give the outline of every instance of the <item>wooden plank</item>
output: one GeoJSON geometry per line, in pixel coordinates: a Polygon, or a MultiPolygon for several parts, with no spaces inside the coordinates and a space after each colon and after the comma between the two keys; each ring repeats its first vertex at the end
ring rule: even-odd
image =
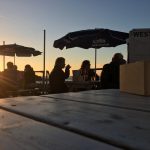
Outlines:
{"type": "Polygon", "coordinates": [[[89,91],[79,92],[74,93],[74,92],[57,94],[42,95],[45,97],[57,98],[58,99],[74,101],[79,102],[95,104],[108,106],[109,107],[117,107],[125,109],[133,109],[139,111],[143,111],[150,112],[150,97],[146,97],[137,95],[130,94],[122,92],[121,92],[118,90],[93,90],[89,91]]]}
{"type": "Polygon", "coordinates": [[[119,150],[119,148],[114,147],[110,145],[100,142],[92,140],[88,138],[62,130],[58,128],[47,125],[27,118],[8,112],[0,109],[0,149],[3,150],[11,150],[9,149],[16,150],[68,150],[82,150],[86,149],[91,150],[91,149],[98,150],[102,149],[109,150],[107,149],[115,150],[119,150]]]}
{"type": "Polygon", "coordinates": [[[150,113],[146,112],[131,110],[104,106],[100,105],[96,105],[84,103],[78,103],[71,101],[66,101],[58,99],[51,98],[45,97],[18,97],[16,98],[1,99],[0,104],[1,108],[26,116],[45,123],[54,125],[67,130],[98,140],[107,142],[119,147],[122,147],[128,149],[135,149],[148,150],[150,146],[150,113]]]}

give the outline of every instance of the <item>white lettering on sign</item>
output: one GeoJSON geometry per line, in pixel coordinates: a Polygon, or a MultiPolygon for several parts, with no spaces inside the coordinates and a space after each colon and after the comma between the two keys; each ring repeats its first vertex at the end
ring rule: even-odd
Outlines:
{"type": "Polygon", "coordinates": [[[107,41],[104,39],[97,39],[99,40],[94,40],[92,44],[93,47],[100,47],[105,46],[109,46],[109,42],[108,44],[107,41]]]}
{"type": "Polygon", "coordinates": [[[105,39],[97,39],[99,40],[95,40],[94,39],[93,44],[98,44],[99,43],[103,44],[107,42],[106,41],[105,39]]]}
{"type": "Polygon", "coordinates": [[[144,32],[132,32],[132,35],[131,36],[135,38],[150,38],[150,31],[146,31],[144,32]]]}

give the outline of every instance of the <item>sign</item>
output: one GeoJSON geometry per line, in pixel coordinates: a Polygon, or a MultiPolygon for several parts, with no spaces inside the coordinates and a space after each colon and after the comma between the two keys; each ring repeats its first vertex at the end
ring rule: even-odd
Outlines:
{"type": "Polygon", "coordinates": [[[129,34],[128,49],[128,61],[131,62],[141,61],[150,60],[150,28],[148,29],[135,29],[131,30],[129,34]]]}
{"type": "Polygon", "coordinates": [[[146,38],[144,39],[150,38],[150,31],[135,31],[137,30],[133,31],[130,33],[130,38],[146,38]]]}

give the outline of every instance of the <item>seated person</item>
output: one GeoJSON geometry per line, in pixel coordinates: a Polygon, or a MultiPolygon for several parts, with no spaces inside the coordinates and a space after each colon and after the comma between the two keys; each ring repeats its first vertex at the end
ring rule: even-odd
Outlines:
{"type": "Polygon", "coordinates": [[[127,62],[123,59],[123,55],[121,53],[118,53],[114,54],[114,55],[111,62],[109,64],[105,64],[103,67],[101,74],[101,88],[104,89],[118,89],[119,87],[120,81],[119,83],[120,67],[121,64],[125,64],[127,62]]]}
{"type": "Polygon", "coordinates": [[[19,73],[20,75],[20,71],[18,69],[17,65],[13,65],[13,68],[16,75],[16,79],[18,84],[18,87],[21,88],[22,87],[21,84],[22,86],[21,82],[24,80],[22,79],[21,81],[20,77],[19,73]]]}
{"type": "Polygon", "coordinates": [[[12,62],[8,62],[7,65],[7,69],[5,69],[2,73],[2,79],[1,77],[2,87],[7,91],[13,91],[18,89],[17,77],[17,73],[14,68],[14,66],[12,62]]]}
{"type": "Polygon", "coordinates": [[[66,84],[65,83],[65,79],[67,79],[69,77],[70,73],[70,67],[71,69],[70,65],[68,65],[65,67],[65,59],[62,57],[58,57],[55,62],[54,68],[53,69],[49,76],[50,92],[51,93],[61,93],[68,92],[68,88],[66,84]],[[65,72],[61,69],[65,68],[65,71],[65,72]]]}
{"type": "Polygon", "coordinates": [[[24,81],[24,88],[27,89],[31,89],[35,87],[35,73],[32,67],[28,64],[25,66],[24,73],[24,79],[23,77],[24,81]]]}
{"type": "Polygon", "coordinates": [[[91,65],[89,60],[84,60],[81,65],[80,72],[81,76],[85,82],[86,81],[99,80],[99,76],[95,73],[95,70],[91,69],[90,66],[91,65]]]}

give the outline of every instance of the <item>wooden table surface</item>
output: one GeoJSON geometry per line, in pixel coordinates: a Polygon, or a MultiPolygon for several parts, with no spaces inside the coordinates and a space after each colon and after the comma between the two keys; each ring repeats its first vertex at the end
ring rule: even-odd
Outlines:
{"type": "Polygon", "coordinates": [[[92,90],[94,91],[89,91],[70,93],[55,94],[39,96],[19,97],[0,99],[0,126],[0,145],[2,145],[4,150],[9,149],[11,145],[15,150],[20,149],[56,149],[65,150],[69,149],[96,150],[122,149],[145,150],[150,150],[150,97],[146,97],[124,93],[117,90],[92,90]],[[25,142],[25,146],[21,145],[25,142]],[[5,129],[6,133],[2,130],[5,129]]]}

